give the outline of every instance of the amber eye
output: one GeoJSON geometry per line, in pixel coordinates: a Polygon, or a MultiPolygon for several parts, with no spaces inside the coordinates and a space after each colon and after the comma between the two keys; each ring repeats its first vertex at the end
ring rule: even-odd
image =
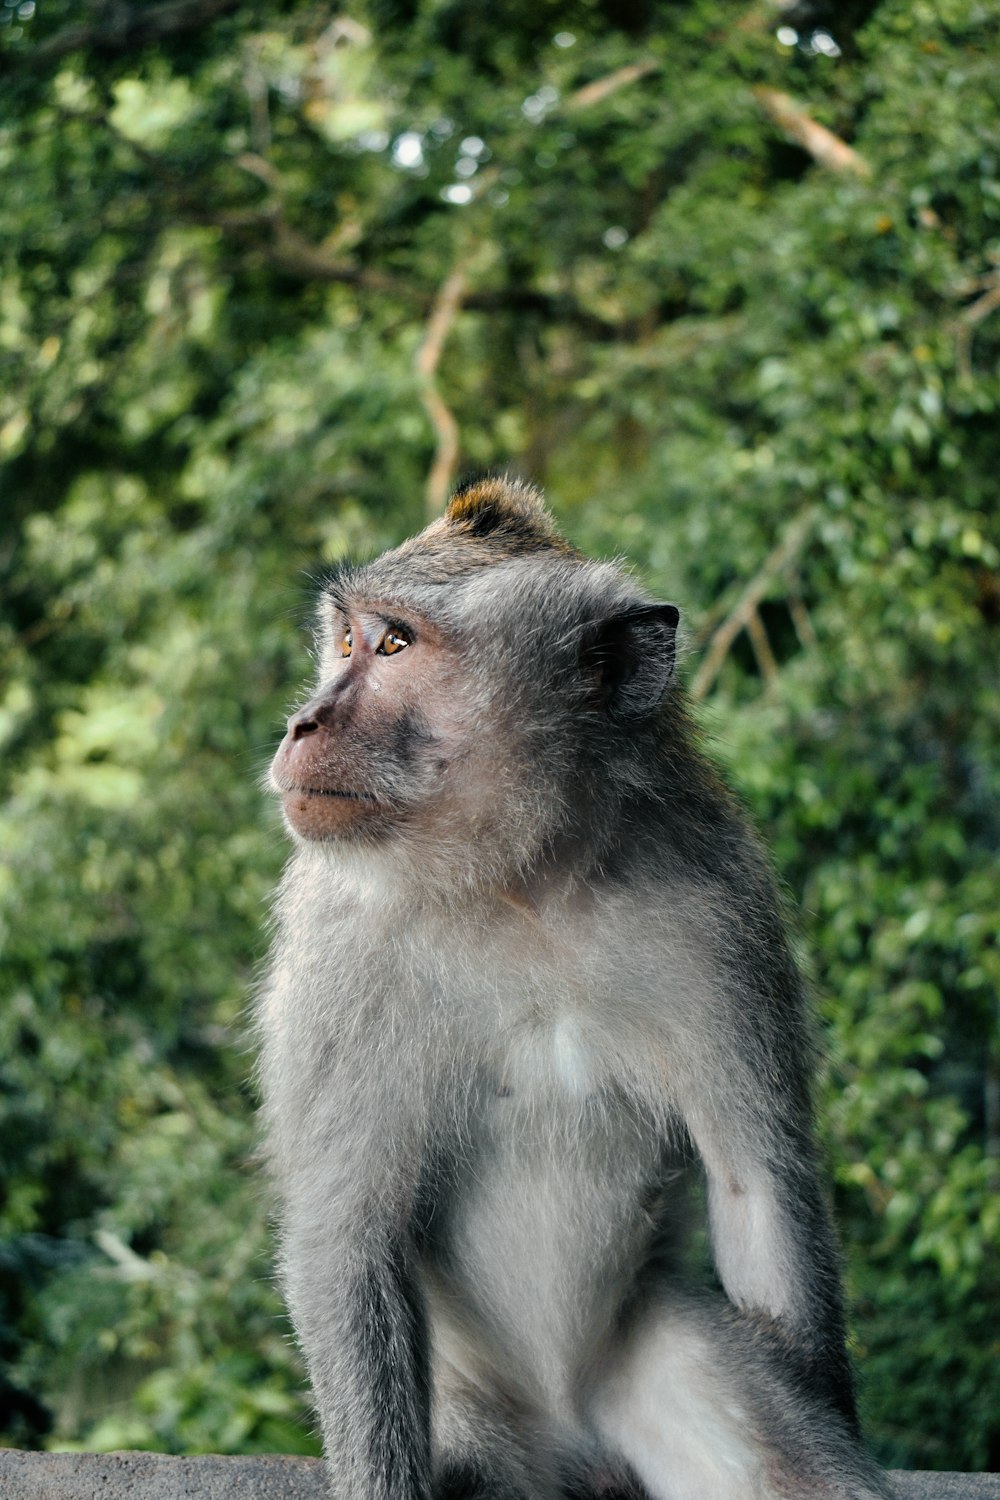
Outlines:
{"type": "Polygon", "coordinates": [[[345,631],[341,641],[340,652],[341,656],[345,658],[351,655],[353,644],[353,636],[349,626],[345,631]]]}
{"type": "Polygon", "coordinates": [[[378,647],[378,654],[391,655],[395,654],[407,647],[410,643],[410,639],[405,633],[398,629],[389,629],[378,647]]]}

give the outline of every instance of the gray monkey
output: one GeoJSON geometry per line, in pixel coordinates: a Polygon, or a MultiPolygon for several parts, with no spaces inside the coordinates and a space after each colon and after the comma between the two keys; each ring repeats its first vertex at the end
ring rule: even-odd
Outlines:
{"type": "Polygon", "coordinates": [[[272,1171],[281,1197],[282,1282],[310,1372],[335,1500],[556,1500],[560,1497],[647,1496],[654,1500],[852,1500],[893,1494],[860,1442],[845,1341],[837,1250],[818,1177],[810,1116],[810,1031],[767,860],[697,746],[674,675],[676,607],[654,602],[617,566],[588,560],[559,535],[536,493],[517,481],[490,478],[458,492],[441,520],[381,559],[331,576],[319,599],[317,692],[290,720],[270,773],[296,847],[278,895],[273,955],[259,1005],[264,1115],[272,1171]],[[705,1203],[714,1271],[700,1272],[689,1226],[705,1203]]]}

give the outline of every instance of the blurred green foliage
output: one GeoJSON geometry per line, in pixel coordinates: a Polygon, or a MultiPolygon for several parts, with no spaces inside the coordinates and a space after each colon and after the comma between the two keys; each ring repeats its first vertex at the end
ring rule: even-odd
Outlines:
{"type": "Polygon", "coordinates": [[[251,1065],[242,1020],[284,840],[255,783],[306,668],[308,572],[381,547],[420,525],[435,442],[414,365],[440,285],[458,267],[468,282],[436,375],[469,469],[510,465],[544,483],[569,532],[586,549],[627,552],[657,589],[685,605],[692,677],[716,751],[752,805],[802,917],[829,1044],[821,1100],[845,1242],[868,1429],[884,1461],[919,1468],[1000,1468],[1000,891],[1000,538],[997,515],[1000,295],[1000,12],[984,0],[807,0],[776,8],[735,0],[367,1],[342,14],[311,1],[161,0],[81,7],[66,0],[7,0],[0,8],[0,433],[2,974],[0,996],[0,1397],[6,1442],[225,1451],[315,1448],[298,1364],[270,1277],[266,1200],[253,1164],[251,1065]],[[826,167],[775,122],[770,88],[860,153],[860,169],[826,167]]]}

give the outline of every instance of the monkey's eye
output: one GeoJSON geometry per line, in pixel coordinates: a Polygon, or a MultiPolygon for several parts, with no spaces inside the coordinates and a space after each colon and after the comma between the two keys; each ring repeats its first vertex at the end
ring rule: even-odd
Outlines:
{"type": "Polygon", "coordinates": [[[377,654],[392,655],[406,648],[410,643],[410,637],[400,629],[392,628],[387,631],[377,649],[377,654]]]}
{"type": "Polygon", "coordinates": [[[352,653],[353,639],[351,628],[346,628],[340,644],[340,653],[343,658],[349,657],[352,653]]]}

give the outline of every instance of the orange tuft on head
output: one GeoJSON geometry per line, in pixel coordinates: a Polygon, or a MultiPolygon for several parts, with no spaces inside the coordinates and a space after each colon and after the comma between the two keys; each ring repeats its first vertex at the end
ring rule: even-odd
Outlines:
{"type": "Polygon", "coordinates": [[[450,502],[443,518],[443,525],[452,533],[497,545],[510,555],[552,549],[571,554],[574,550],[559,533],[538,492],[528,484],[506,477],[494,477],[477,481],[459,489],[450,502]]]}

